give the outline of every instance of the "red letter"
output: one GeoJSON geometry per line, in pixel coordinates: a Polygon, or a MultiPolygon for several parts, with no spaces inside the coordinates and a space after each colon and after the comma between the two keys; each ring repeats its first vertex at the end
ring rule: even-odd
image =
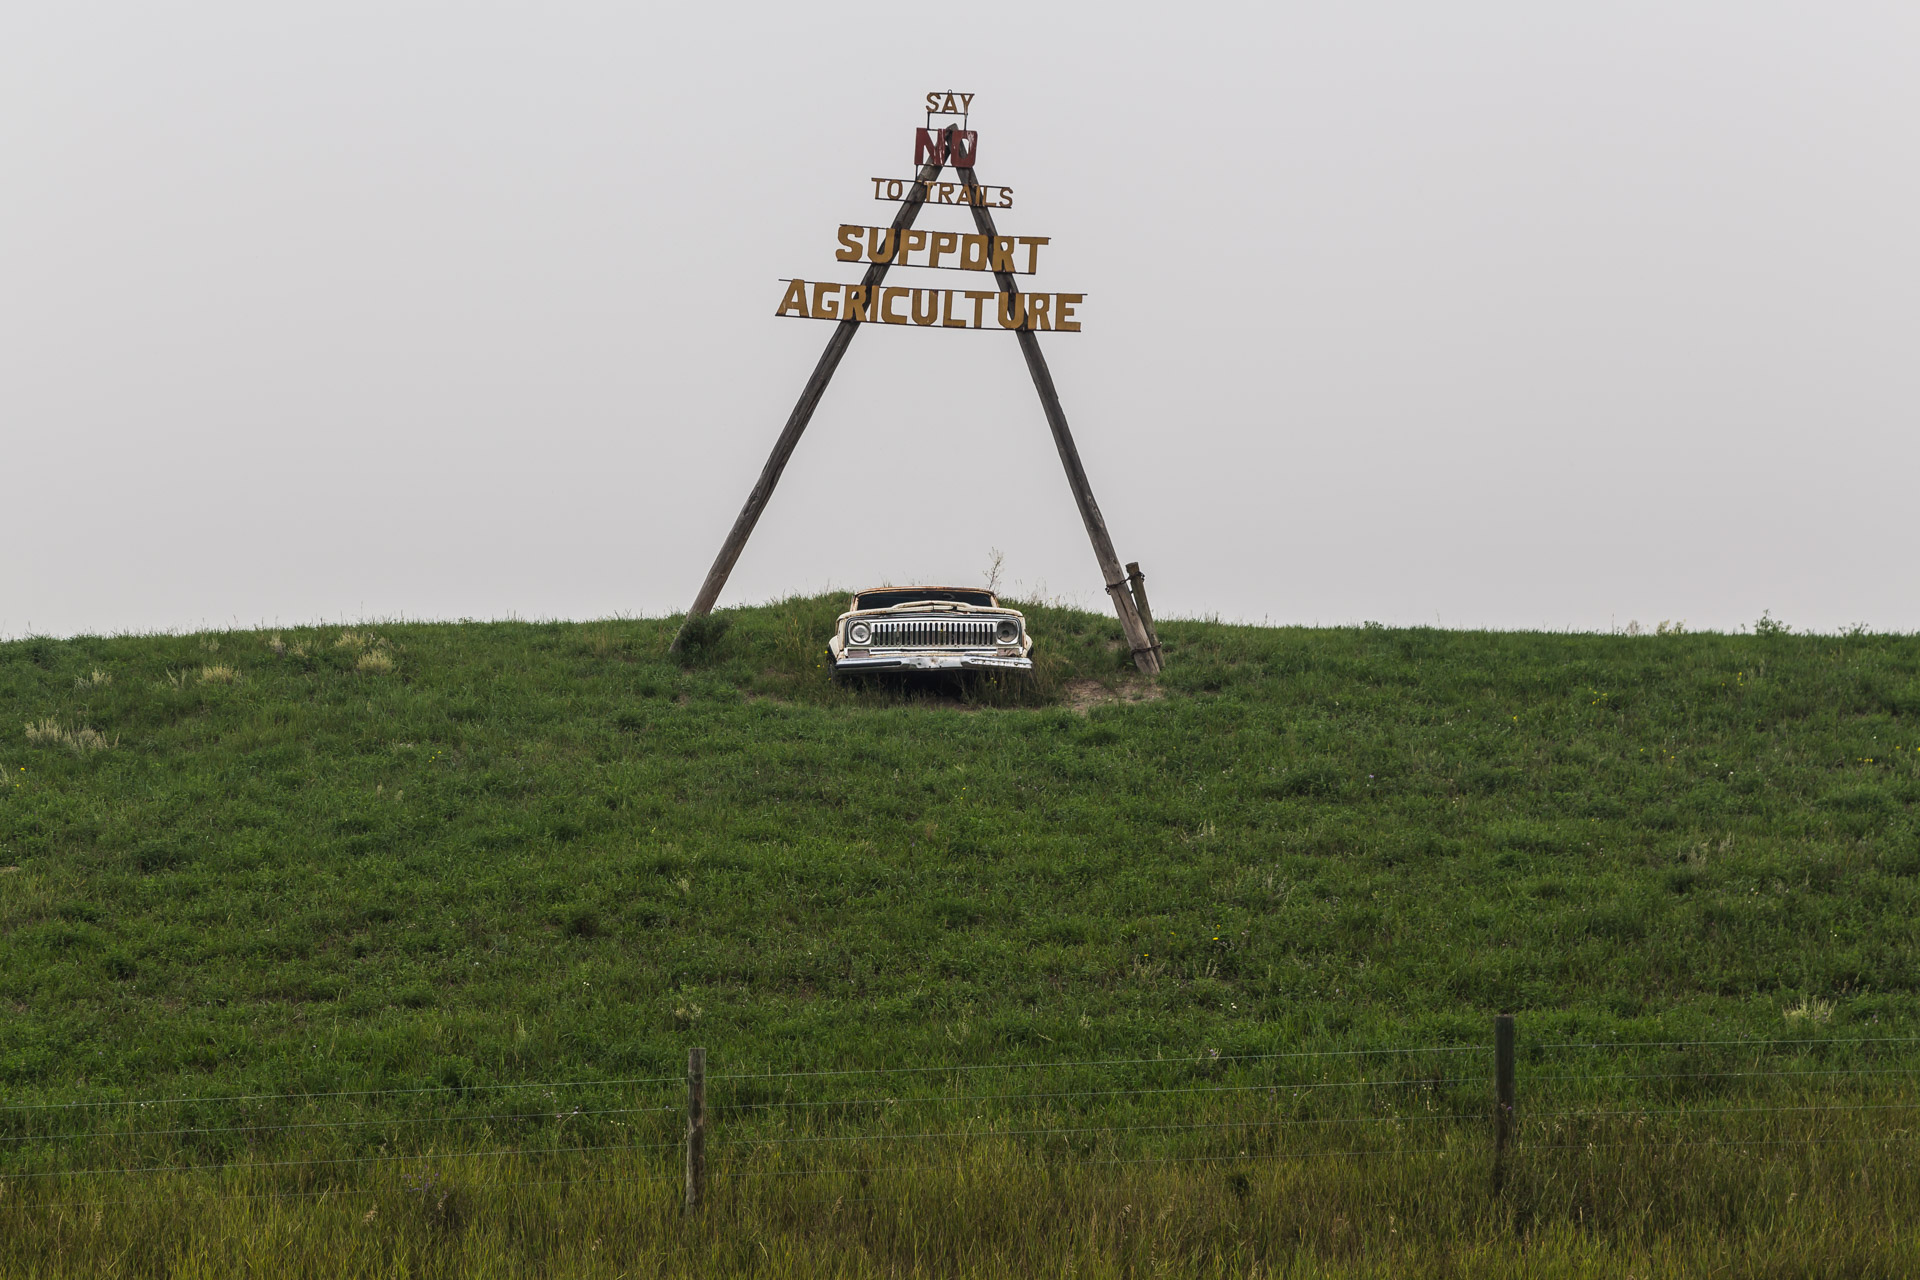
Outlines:
{"type": "Polygon", "coordinates": [[[924,128],[916,130],[915,157],[915,166],[926,164],[930,156],[934,163],[943,164],[947,163],[947,145],[941,131],[924,128]]]}

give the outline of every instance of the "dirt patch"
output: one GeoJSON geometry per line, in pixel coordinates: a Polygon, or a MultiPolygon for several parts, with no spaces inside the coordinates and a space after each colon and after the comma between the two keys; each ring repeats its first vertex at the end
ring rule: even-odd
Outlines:
{"type": "Polygon", "coordinates": [[[1157,701],[1166,697],[1163,686],[1143,680],[1128,680],[1111,687],[1091,679],[1067,681],[1061,692],[1061,701],[1072,711],[1084,715],[1099,706],[1157,701]]]}

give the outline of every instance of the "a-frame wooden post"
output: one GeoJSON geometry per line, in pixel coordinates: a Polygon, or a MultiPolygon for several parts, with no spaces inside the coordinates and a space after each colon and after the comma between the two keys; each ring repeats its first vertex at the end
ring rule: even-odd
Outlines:
{"type": "MultiPolygon", "coordinates": [[[[679,652],[689,623],[710,613],[827,386],[862,322],[845,318],[838,323],[773,448],[771,454],[728,535],[669,649],[679,652]]],[[[890,225],[896,234],[911,227],[924,201],[927,184],[938,179],[945,165],[932,158],[920,168],[917,181],[890,225]]],[[[890,263],[872,263],[861,282],[869,290],[881,283],[888,271],[890,263]]],[[[959,126],[948,126],[943,132],[948,147],[959,126]]]]}
{"type": "MultiPolygon", "coordinates": [[[[1024,326],[1014,331],[1046,416],[1054,441],[1097,559],[1107,594],[1111,599],[1138,669],[1146,675],[1157,675],[1161,668],[1159,645],[1136,608],[1128,578],[1119,561],[1108,530],[1091,488],[1036,333],[1024,326]]],[[[997,232],[990,210],[981,204],[971,206],[977,230],[993,245],[997,232]]],[[[1018,294],[1015,278],[1010,272],[994,273],[1001,291],[1018,294]]],[[[968,186],[979,186],[973,168],[957,168],[957,173],[968,186]]]]}
{"type": "MultiPolygon", "coordinates": [[[[1092,491],[1036,334],[1022,327],[1015,331],[1100,567],[1106,591],[1112,601],[1137,668],[1146,675],[1157,675],[1161,668],[1159,643],[1135,606],[1133,594],[1092,491]]],[[[861,321],[841,320],[774,446],[770,457],[709,572],[670,649],[679,651],[688,623],[710,613],[758,519],[861,321]]],[[[931,160],[920,169],[916,184],[891,225],[896,232],[910,228],[923,202],[927,183],[937,180],[945,165],[931,160]]],[[[992,239],[997,233],[989,210],[978,204],[970,206],[978,231],[992,239]]],[[[890,263],[872,263],[861,283],[870,290],[884,279],[890,263]]],[[[1000,289],[1013,295],[1019,292],[1011,273],[995,272],[1000,289]]],[[[978,187],[974,169],[956,166],[956,171],[967,185],[978,187]]],[[[944,130],[949,148],[957,125],[944,130]]]]}

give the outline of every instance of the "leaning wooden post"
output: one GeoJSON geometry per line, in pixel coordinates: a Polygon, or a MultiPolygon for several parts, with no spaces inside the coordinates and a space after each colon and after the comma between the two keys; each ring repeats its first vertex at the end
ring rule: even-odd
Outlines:
{"type": "Polygon", "coordinates": [[[703,1046],[689,1049],[687,1074],[688,1090],[688,1124],[685,1155],[685,1213],[695,1214],[703,1204],[706,1176],[706,1051],[703,1046]]]}
{"type": "Polygon", "coordinates": [[[1495,1019],[1495,1068],[1496,1086],[1494,1183],[1497,1191],[1504,1180],[1504,1163],[1511,1140],[1515,1105],[1515,1025],[1513,1013],[1500,1013],[1495,1019]]]}
{"type": "MultiPolygon", "coordinates": [[[[769,458],[736,519],[670,647],[670,652],[680,652],[688,623],[710,613],[843,356],[862,322],[845,318],[838,323],[773,448],[769,458]]],[[[931,159],[919,169],[917,181],[890,225],[896,234],[910,228],[924,202],[926,184],[938,179],[945,165],[931,159]]],[[[886,277],[890,263],[872,263],[863,277],[862,287],[871,290],[886,277]]],[[[946,132],[948,144],[959,126],[948,126],[946,132]]]]}
{"type": "Polygon", "coordinates": [[[1126,566],[1130,590],[1144,629],[1157,657],[1164,667],[1164,650],[1158,638],[1145,587],[1145,578],[1138,562],[1129,562],[1126,566]]]}
{"type": "MultiPolygon", "coordinates": [[[[1162,665],[1155,644],[1140,619],[1105,522],[1092,491],[1036,334],[1023,326],[1015,332],[1051,430],[1071,488],[1093,546],[1107,593],[1112,601],[1138,669],[1146,675],[1158,675],[1162,665]]],[[[990,211],[982,204],[970,205],[977,230],[991,240],[998,234],[990,211]]],[[[994,274],[1001,290],[1013,296],[1020,292],[1011,273],[999,270],[994,274]]],[[[969,186],[979,186],[974,169],[956,166],[957,175],[969,186]]]]}

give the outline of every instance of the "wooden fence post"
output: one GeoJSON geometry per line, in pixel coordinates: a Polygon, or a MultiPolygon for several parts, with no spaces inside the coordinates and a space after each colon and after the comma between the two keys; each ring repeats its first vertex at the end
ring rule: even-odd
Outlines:
{"type": "Polygon", "coordinates": [[[1495,1018],[1495,1055],[1496,1099],[1494,1143],[1495,1148],[1494,1184],[1497,1192],[1504,1180],[1504,1163],[1511,1140],[1515,1105],[1515,1021],[1512,1013],[1500,1013],[1495,1018]]]}
{"type": "Polygon", "coordinates": [[[688,1092],[688,1124],[685,1157],[685,1213],[694,1215],[703,1203],[706,1177],[705,1141],[706,1137],[706,1051],[704,1047],[694,1047],[689,1050],[687,1074],[688,1092]]]}

